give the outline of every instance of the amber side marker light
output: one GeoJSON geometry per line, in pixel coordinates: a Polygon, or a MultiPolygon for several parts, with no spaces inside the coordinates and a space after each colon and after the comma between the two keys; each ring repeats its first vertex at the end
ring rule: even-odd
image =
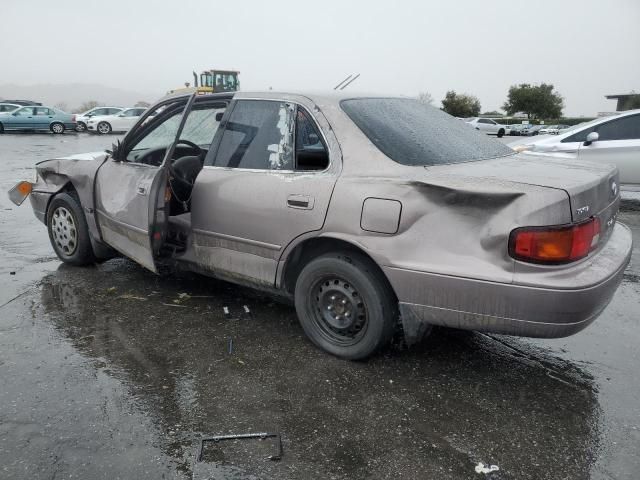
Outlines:
{"type": "Polygon", "coordinates": [[[28,196],[32,192],[33,184],[27,181],[21,181],[9,190],[8,195],[10,200],[16,205],[21,205],[28,196]]]}
{"type": "Polygon", "coordinates": [[[600,231],[600,221],[596,218],[592,218],[587,221],[579,224],[545,227],[525,227],[516,229],[511,232],[509,242],[509,254],[515,259],[531,263],[548,264],[559,264],[572,262],[585,257],[598,246],[600,231]]]}

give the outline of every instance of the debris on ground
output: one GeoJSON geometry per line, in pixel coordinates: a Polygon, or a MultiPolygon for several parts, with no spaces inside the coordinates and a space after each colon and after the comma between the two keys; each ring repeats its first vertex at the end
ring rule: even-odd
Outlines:
{"type": "Polygon", "coordinates": [[[478,473],[488,474],[495,471],[499,471],[499,467],[496,465],[490,465],[488,464],[486,465],[481,462],[479,462],[477,466],[476,464],[475,470],[477,474],[478,473]]]}
{"type": "Polygon", "coordinates": [[[117,288],[118,287],[113,286],[108,288],[107,287],[106,292],[110,294],[116,292],[117,288]]]}
{"type": "Polygon", "coordinates": [[[147,298],[136,296],[132,294],[124,294],[122,295],[121,295],[117,298],[124,299],[132,299],[136,300],[145,301],[147,300],[147,298]]]}
{"type": "Polygon", "coordinates": [[[246,440],[250,439],[265,440],[271,438],[275,440],[276,453],[268,456],[267,459],[274,461],[278,461],[282,459],[283,453],[282,441],[280,433],[275,433],[264,432],[260,433],[249,433],[243,434],[221,435],[209,437],[203,437],[199,439],[199,446],[196,455],[196,462],[201,462],[203,459],[203,451],[206,443],[212,442],[217,443],[228,440],[246,440]]]}
{"type": "Polygon", "coordinates": [[[162,305],[166,306],[182,308],[187,308],[187,306],[178,304],[176,304],[162,303],[162,305]]]}

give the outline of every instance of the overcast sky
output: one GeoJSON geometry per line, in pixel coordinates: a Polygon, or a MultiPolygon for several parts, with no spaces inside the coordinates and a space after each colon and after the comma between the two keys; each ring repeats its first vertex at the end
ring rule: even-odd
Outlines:
{"type": "Polygon", "coordinates": [[[432,94],[438,107],[447,89],[474,94],[480,99],[483,111],[501,108],[511,83],[553,83],[565,99],[565,115],[592,115],[599,111],[615,110],[615,102],[603,99],[605,94],[640,91],[640,0],[466,0],[432,1],[325,0],[309,2],[303,0],[231,1],[145,0],[1,0],[0,84],[91,83],[161,94],[192,79],[191,71],[215,67],[240,69],[243,90],[279,89],[312,90],[330,89],[349,73],[362,73],[352,90],[414,96],[423,90],[432,94]]]}

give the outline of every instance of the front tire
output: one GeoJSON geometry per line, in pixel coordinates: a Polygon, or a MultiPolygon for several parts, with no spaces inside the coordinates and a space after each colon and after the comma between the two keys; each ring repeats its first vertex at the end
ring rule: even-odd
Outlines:
{"type": "Polygon", "coordinates": [[[85,123],[83,122],[77,122],[76,129],[77,132],[83,132],[87,130],[87,127],[85,123]]]}
{"type": "Polygon", "coordinates": [[[63,262],[80,266],[95,263],[93,251],[91,244],[86,220],[78,199],[75,194],[61,193],[54,197],[49,206],[47,213],[47,227],[51,243],[57,255],[63,262]]]}
{"type": "Polygon", "coordinates": [[[498,138],[502,138],[504,136],[505,132],[505,130],[504,129],[500,129],[497,134],[497,135],[498,138]]]}
{"type": "Polygon", "coordinates": [[[315,345],[338,357],[351,360],[360,360],[368,357],[390,342],[397,324],[398,316],[397,301],[387,280],[372,261],[358,253],[337,252],[323,255],[312,260],[302,269],[296,283],[294,296],[297,315],[306,334],[315,345]]]}
{"type": "Polygon", "coordinates": [[[60,134],[64,133],[65,129],[65,128],[63,124],[58,122],[55,122],[50,125],[50,129],[52,133],[56,134],[60,134]]]}
{"type": "Polygon", "coordinates": [[[107,134],[111,133],[112,129],[111,125],[107,122],[102,122],[98,123],[97,128],[97,132],[100,134],[107,134]]]}

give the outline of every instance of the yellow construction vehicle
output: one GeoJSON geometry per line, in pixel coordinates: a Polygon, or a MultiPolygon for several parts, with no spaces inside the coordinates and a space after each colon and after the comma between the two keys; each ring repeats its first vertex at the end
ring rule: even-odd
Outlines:
{"type": "Polygon", "coordinates": [[[213,69],[201,72],[199,76],[193,71],[194,83],[192,87],[187,81],[184,87],[171,90],[167,94],[194,92],[197,91],[198,94],[206,94],[222,92],[230,92],[239,90],[239,71],[213,69]]]}

